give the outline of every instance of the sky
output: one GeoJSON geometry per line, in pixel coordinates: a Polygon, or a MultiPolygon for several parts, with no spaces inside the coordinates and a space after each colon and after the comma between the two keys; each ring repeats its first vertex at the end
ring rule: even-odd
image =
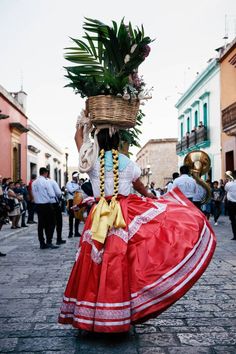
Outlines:
{"type": "MultiPolygon", "coordinates": [[[[176,1],[158,0],[140,1],[126,0],[112,1],[46,0],[0,0],[0,83],[8,92],[15,92],[20,90],[22,85],[24,90],[27,94],[27,116],[55,142],[62,148],[69,147],[69,165],[77,166],[78,155],[74,142],[75,125],[77,117],[84,105],[84,101],[69,88],[63,88],[67,83],[63,67],[71,64],[64,59],[65,47],[72,45],[69,37],[80,38],[83,34],[82,26],[85,17],[97,19],[107,24],[114,20],[119,22],[123,17],[134,26],[144,24],[145,34],[155,40],[151,45],[151,54],[139,68],[139,72],[143,77],[147,87],[154,87],[153,96],[142,108],[145,114],[140,141],[142,146],[150,139],[177,138],[177,111],[174,105],[196,76],[201,71],[207,66],[207,61],[217,55],[215,49],[226,43],[223,37],[227,33],[229,37],[229,41],[236,37],[236,0],[180,0],[176,1]]],[[[139,149],[133,149],[133,159],[139,149]]]]}

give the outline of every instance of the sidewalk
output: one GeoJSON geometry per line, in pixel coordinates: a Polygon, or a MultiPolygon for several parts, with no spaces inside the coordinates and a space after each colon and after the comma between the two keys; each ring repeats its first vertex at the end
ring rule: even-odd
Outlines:
{"type": "Polygon", "coordinates": [[[7,225],[3,225],[1,230],[0,231],[0,242],[12,236],[16,236],[15,235],[28,232],[28,229],[33,230],[33,229],[35,230],[37,226],[37,224],[27,224],[28,228],[24,227],[22,227],[18,229],[11,229],[11,224],[5,224],[7,225]]]}

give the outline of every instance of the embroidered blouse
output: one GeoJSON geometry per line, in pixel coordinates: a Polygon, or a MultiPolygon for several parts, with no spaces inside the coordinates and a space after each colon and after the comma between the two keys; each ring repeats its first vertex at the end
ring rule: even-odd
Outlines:
{"type": "MultiPolygon", "coordinates": [[[[138,165],[123,154],[119,153],[119,193],[126,196],[130,194],[132,185],[132,182],[134,182],[140,177],[141,171],[138,165]]],[[[114,183],[113,172],[112,154],[110,150],[105,153],[105,196],[112,196],[113,194],[114,183]]],[[[92,186],[95,199],[100,196],[100,180],[99,176],[100,172],[100,159],[99,157],[95,164],[92,168],[88,173],[92,186]]]]}

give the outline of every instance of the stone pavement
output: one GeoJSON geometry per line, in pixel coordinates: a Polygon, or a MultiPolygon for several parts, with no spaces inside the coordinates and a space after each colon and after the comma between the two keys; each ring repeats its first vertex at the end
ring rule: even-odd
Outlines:
{"type": "MultiPolygon", "coordinates": [[[[59,353],[63,354],[80,353],[86,353],[159,354],[198,354],[219,354],[236,353],[236,242],[231,240],[232,235],[230,225],[227,217],[221,217],[218,226],[214,227],[218,240],[217,249],[214,258],[206,272],[193,288],[177,303],[156,319],[150,320],[144,324],[133,327],[130,333],[113,335],[84,333],[70,327],[57,324],[57,318],[64,288],[74,260],[76,244],[78,240],[74,238],[67,240],[66,244],[55,250],[39,250],[35,224],[15,234],[10,234],[6,231],[0,232],[0,250],[8,255],[0,258],[0,353],[59,353]]],[[[65,217],[64,234],[65,239],[68,232],[68,225],[65,217]]]]}

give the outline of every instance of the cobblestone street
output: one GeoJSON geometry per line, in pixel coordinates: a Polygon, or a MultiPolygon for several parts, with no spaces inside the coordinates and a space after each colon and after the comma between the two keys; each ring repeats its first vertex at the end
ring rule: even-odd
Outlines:
{"type": "Polygon", "coordinates": [[[0,277],[1,281],[0,300],[0,352],[48,353],[91,353],[164,354],[173,354],[177,353],[186,354],[204,353],[219,354],[236,353],[236,241],[231,241],[232,235],[230,224],[227,217],[220,217],[218,226],[214,226],[218,241],[216,253],[208,269],[203,276],[191,290],[181,300],[160,316],[143,324],[133,327],[129,334],[123,334],[113,335],[84,333],[70,327],[57,324],[57,318],[64,288],[74,260],[76,244],[79,240],[74,238],[67,240],[68,229],[67,220],[64,220],[64,238],[68,241],[58,249],[47,250],[40,250],[37,238],[36,225],[32,225],[14,235],[7,235],[6,226],[0,234],[0,250],[8,255],[0,258],[0,277]]]}

